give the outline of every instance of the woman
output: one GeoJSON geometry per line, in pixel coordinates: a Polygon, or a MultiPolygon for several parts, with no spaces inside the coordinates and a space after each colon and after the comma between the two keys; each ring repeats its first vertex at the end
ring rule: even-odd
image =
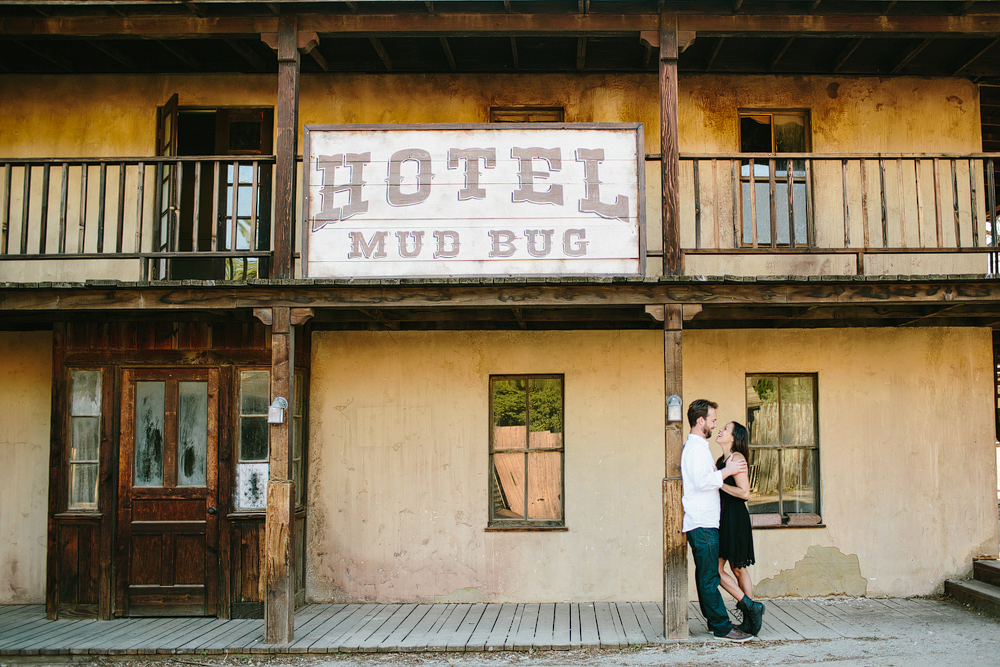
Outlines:
{"type": "MultiPolygon", "coordinates": [[[[748,472],[742,472],[725,479],[720,491],[721,510],[719,536],[719,570],[722,587],[737,600],[737,607],[743,612],[744,620],[739,629],[757,636],[761,628],[764,605],[752,600],[752,582],[747,567],[755,563],[751,523],[746,504],[750,494],[750,486],[748,472]],[[732,576],[725,571],[727,561],[732,571],[732,576]]],[[[717,468],[722,469],[733,459],[737,460],[744,459],[749,465],[748,433],[744,425],[731,421],[721,429],[716,440],[723,450],[723,455],[717,460],[717,468]]]]}

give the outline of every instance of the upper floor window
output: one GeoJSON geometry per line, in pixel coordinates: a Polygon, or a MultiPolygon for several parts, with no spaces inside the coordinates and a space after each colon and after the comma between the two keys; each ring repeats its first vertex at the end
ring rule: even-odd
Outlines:
{"type": "MultiPolygon", "coordinates": [[[[789,246],[793,238],[796,246],[806,246],[810,242],[807,227],[807,198],[808,194],[806,164],[804,159],[776,159],[766,158],[743,159],[741,167],[743,232],[741,241],[745,245],[766,245],[789,246]]],[[[740,151],[744,153],[805,153],[811,151],[809,113],[805,110],[744,110],[739,112],[740,151]]]]}
{"type": "Polygon", "coordinates": [[[550,122],[563,122],[565,117],[563,107],[513,107],[490,107],[490,123],[503,123],[550,122]]]}
{"type": "Polygon", "coordinates": [[[562,527],[564,523],[563,480],[564,445],[563,432],[563,376],[495,376],[490,378],[491,397],[490,460],[491,470],[489,526],[493,527],[542,528],[562,527]]]}
{"type": "Polygon", "coordinates": [[[755,374],[746,376],[747,416],[750,452],[749,473],[752,493],[747,506],[752,515],[771,515],[772,522],[763,517],[755,518],[755,524],[767,525],[785,523],[801,524],[818,523],[820,506],[818,421],[817,416],[817,379],[815,375],[755,374]]]}

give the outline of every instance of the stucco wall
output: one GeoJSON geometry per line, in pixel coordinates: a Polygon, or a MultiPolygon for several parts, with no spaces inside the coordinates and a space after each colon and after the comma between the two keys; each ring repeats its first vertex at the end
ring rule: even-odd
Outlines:
{"type": "MultiPolygon", "coordinates": [[[[899,77],[749,76],[685,75],[679,79],[679,131],[681,153],[738,152],[738,110],[743,109],[810,109],[813,147],[814,152],[972,152],[981,150],[978,90],[966,79],[899,77]]],[[[569,122],[644,122],[647,153],[659,153],[658,83],[655,74],[515,75],[396,75],[306,74],[301,77],[299,124],[486,122],[490,106],[519,105],[562,106],[569,122]]],[[[156,108],[177,91],[181,106],[274,106],[276,98],[276,77],[268,75],[228,75],[42,76],[0,75],[0,99],[19,101],[0,108],[0,157],[140,156],[154,154],[156,108]]],[[[851,257],[744,257],[694,256],[687,258],[687,274],[851,274],[856,270],[851,257]]],[[[867,273],[960,273],[985,271],[985,256],[907,258],[893,256],[868,258],[867,273]]],[[[30,263],[1,278],[20,281],[71,280],[87,277],[137,278],[135,262],[112,268],[114,276],[94,276],[92,267],[75,271],[67,266],[30,263]]],[[[646,163],[648,249],[660,250],[659,164],[646,163]]],[[[682,246],[694,248],[694,199],[690,162],[681,166],[682,246]]],[[[836,163],[831,174],[816,173],[816,211],[836,211],[843,208],[836,163]]],[[[843,229],[833,221],[817,228],[817,244],[835,247],[843,242],[843,229]]],[[[707,231],[715,206],[704,175],[702,184],[703,244],[711,237],[707,231]]],[[[722,165],[719,205],[723,221],[732,204],[727,165],[722,165]]],[[[853,187],[854,246],[862,239],[860,187],[853,187]]],[[[877,191],[868,197],[874,238],[880,229],[877,191]]],[[[909,246],[917,245],[915,200],[907,233],[909,246]]],[[[924,168],[924,198],[930,208],[932,177],[929,164],[924,168]]],[[[950,187],[942,187],[942,209],[947,216],[952,211],[950,187]]],[[[960,195],[968,200],[968,172],[959,173],[960,195]]],[[[928,207],[924,230],[932,240],[934,216],[928,207]]],[[[944,224],[945,244],[952,244],[954,224],[944,224]]],[[[659,271],[660,260],[653,258],[646,269],[653,276],[659,271]]],[[[887,205],[892,216],[897,205],[892,187],[887,205]]],[[[70,219],[74,219],[76,198],[70,197],[70,219]]],[[[726,225],[722,225],[722,245],[726,247],[726,225]]],[[[127,207],[127,225],[135,209],[127,207]]],[[[946,162],[944,186],[950,185],[946,162]]],[[[890,163],[889,184],[895,183],[890,163]]],[[[962,224],[969,226],[967,209],[962,224]]]]}
{"type": "Polygon", "coordinates": [[[0,506],[0,604],[44,602],[48,484],[49,427],[51,396],[51,334],[47,332],[0,332],[0,399],[6,416],[0,419],[0,484],[4,489],[0,506]]]}
{"type": "MultiPolygon", "coordinates": [[[[380,333],[317,333],[314,337],[311,400],[307,595],[312,600],[447,601],[654,600],[660,596],[662,439],[662,337],[658,332],[500,332],[380,333]],[[486,533],[488,486],[488,376],[492,373],[564,373],[566,385],[566,533],[486,533]]],[[[758,564],[751,569],[761,595],[822,594],[915,595],[939,592],[944,578],[965,575],[975,554],[997,554],[991,338],[988,330],[945,329],[690,332],[684,333],[685,399],[707,396],[720,402],[720,418],[745,421],[745,374],[749,372],[818,372],[823,519],[826,527],[756,531],[758,564]]]]}

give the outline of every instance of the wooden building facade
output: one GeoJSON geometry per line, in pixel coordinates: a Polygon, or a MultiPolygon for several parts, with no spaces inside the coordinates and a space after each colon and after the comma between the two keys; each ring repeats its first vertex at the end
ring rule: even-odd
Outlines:
{"type": "MultiPolygon", "coordinates": [[[[0,3],[0,394],[11,411],[0,430],[7,480],[0,491],[2,603],[46,601],[49,616],[266,616],[268,641],[288,641],[295,604],[304,601],[625,601],[664,597],[667,637],[683,636],[691,587],[681,520],[679,464],[685,426],[667,417],[669,397],[717,399],[721,418],[749,424],[758,561],[753,573],[762,595],[913,595],[934,593],[978,556],[997,557],[994,328],[1000,325],[996,175],[994,85],[1000,82],[1000,9],[989,2],[764,1],[336,2],[42,0],[0,3]],[[302,198],[318,161],[303,153],[305,128],[360,125],[444,132],[443,127],[534,128],[536,123],[559,129],[639,127],[637,271],[576,275],[427,269],[420,276],[361,273],[318,278],[306,271],[310,214],[302,198]]],[[[574,160],[588,174],[578,212],[611,211],[610,186],[595,175],[604,152],[535,156],[540,184],[574,160]]],[[[378,261],[381,238],[404,257],[432,241],[395,227],[357,240],[357,257],[378,261]]],[[[505,219],[510,242],[543,255],[550,238],[505,219]]],[[[422,174],[395,173],[399,207],[422,174]]],[[[323,155],[330,169],[352,170],[350,155],[323,155]]],[[[460,159],[433,168],[441,183],[460,159]]]]}

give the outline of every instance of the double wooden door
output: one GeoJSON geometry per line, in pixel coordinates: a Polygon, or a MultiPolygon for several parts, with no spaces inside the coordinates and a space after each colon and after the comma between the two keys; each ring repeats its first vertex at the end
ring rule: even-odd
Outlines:
{"type": "Polygon", "coordinates": [[[218,419],[219,378],[217,369],[124,369],[122,379],[121,425],[118,514],[117,610],[126,616],[216,616],[219,586],[218,419]]]}

